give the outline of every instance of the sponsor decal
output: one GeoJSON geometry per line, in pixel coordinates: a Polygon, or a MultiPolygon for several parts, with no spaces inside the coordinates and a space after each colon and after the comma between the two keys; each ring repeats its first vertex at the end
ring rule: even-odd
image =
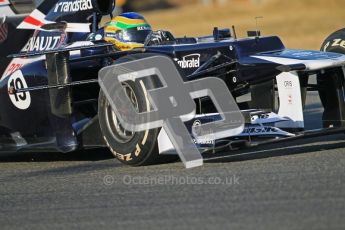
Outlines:
{"type": "Polygon", "coordinates": [[[202,123],[200,120],[196,120],[193,122],[192,129],[192,133],[194,137],[193,139],[193,143],[196,144],[203,145],[212,144],[210,145],[214,144],[215,140],[213,136],[213,138],[199,138],[199,136],[204,136],[209,135],[207,136],[212,137],[212,130],[204,130],[202,127],[202,123]]]}
{"type": "Polygon", "coordinates": [[[268,113],[256,114],[251,115],[251,124],[262,124],[273,123],[285,121],[289,120],[289,119],[281,117],[278,115],[272,112],[268,113]]]}
{"type": "Polygon", "coordinates": [[[288,104],[292,104],[293,102],[293,100],[292,95],[288,95],[288,104]]]}
{"type": "MultiPolygon", "coordinates": [[[[19,93],[13,94],[9,94],[10,99],[14,106],[21,110],[25,110],[29,108],[31,104],[31,96],[29,92],[21,92],[19,93]]],[[[14,72],[11,76],[8,81],[8,89],[9,91],[15,89],[28,88],[28,86],[24,77],[21,71],[19,70],[14,72]]]]}
{"type": "Polygon", "coordinates": [[[265,127],[259,126],[261,127],[246,127],[243,132],[243,134],[276,134],[279,130],[277,128],[273,127],[265,127]]]}
{"type": "Polygon", "coordinates": [[[202,124],[200,120],[195,120],[193,123],[192,128],[192,132],[194,136],[198,136],[200,134],[202,130],[200,130],[200,127],[202,124]]]}
{"type": "Polygon", "coordinates": [[[5,76],[7,76],[11,74],[17,70],[24,66],[24,63],[20,63],[12,62],[14,63],[10,63],[10,64],[7,68],[5,72],[5,76]]]}
{"type": "Polygon", "coordinates": [[[5,77],[9,76],[16,71],[20,69],[25,65],[39,60],[42,60],[46,57],[42,56],[37,56],[39,57],[27,58],[16,58],[12,59],[12,60],[9,64],[1,77],[0,81],[2,81],[5,77]]]}
{"type": "Polygon", "coordinates": [[[4,42],[7,38],[8,34],[8,27],[6,23],[1,23],[0,26],[0,44],[4,42]]]}
{"type": "Polygon", "coordinates": [[[345,48],[345,40],[339,39],[334,39],[332,45],[330,46],[334,47],[341,46],[339,47],[345,48]]]}
{"type": "Polygon", "coordinates": [[[92,2],[91,0],[74,0],[76,1],[71,1],[61,2],[57,3],[54,10],[55,14],[57,12],[62,12],[60,13],[67,12],[75,12],[88,10],[93,9],[92,2]]]}
{"type": "Polygon", "coordinates": [[[239,136],[245,137],[250,136],[266,136],[264,135],[271,136],[294,136],[294,134],[290,133],[287,132],[276,127],[268,126],[246,126],[244,129],[244,130],[239,136]]]}
{"type": "Polygon", "coordinates": [[[315,54],[314,52],[304,51],[298,51],[300,52],[291,53],[291,56],[298,58],[309,57],[313,56],[315,54]]]}
{"type": "Polygon", "coordinates": [[[185,69],[188,68],[196,68],[200,67],[200,54],[189,54],[191,55],[184,56],[182,59],[182,60],[175,59],[181,68],[185,69]]]}
{"type": "Polygon", "coordinates": [[[269,119],[270,117],[270,116],[267,112],[266,114],[262,114],[254,115],[251,116],[251,121],[253,122],[259,119],[262,120],[269,119]]]}
{"type": "Polygon", "coordinates": [[[137,30],[140,31],[147,30],[151,30],[151,27],[147,26],[141,26],[137,27],[137,30]]]}
{"type": "Polygon", "coordinates": [[[34,36],[29,39],[27,43],[22,50],[22,52],[42,51],[47,50],[51,50],[58,47],[62,42],[63,44],[64,37],[62,36],[34,36]]]}
{"type": "Polygon", "coordinates": [[[284,87],[288,89],[293,87],[293,85],[292,81],[284,81],[284,87]]]}
{"type": "Polygon", "coordinates": [[[116,34],[111,32],[107,32],[106,34],[105,32],[105,37],[116,38],[116,34]]]}
{"type": "Polygon", "coordinates": [[[214,140],[205,138],[200,138],[196,139],[193,139],[193,143],[199,145],[212,145],[214,144],[214,140]]]}

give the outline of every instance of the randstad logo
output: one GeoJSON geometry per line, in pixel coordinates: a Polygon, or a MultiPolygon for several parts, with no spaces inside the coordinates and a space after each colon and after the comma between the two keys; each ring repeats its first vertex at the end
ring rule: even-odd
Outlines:
{"type": "Polygon", "coordinates": [[[92,0],[77,0],[75,1],[71,1],[61,2],[57,3],[55,7],[54,12],[75,12],[88,10],[93,8],[92,4],[92,0]]]}
{"type": "Polygon", "coordinates": [[[180,67],[184,69],[187,68],[196,68],[200,67],[200,54],[192,54],[185,56],[180,60],[177,61],[180,67]]]}

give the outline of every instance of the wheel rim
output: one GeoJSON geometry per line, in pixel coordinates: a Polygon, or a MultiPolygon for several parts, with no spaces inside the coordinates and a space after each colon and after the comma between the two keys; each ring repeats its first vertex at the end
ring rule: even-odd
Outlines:
{"type": "MultiPolygon", "coordinates": [[[[105,107],[106,105],[106,111],[105,111],[107,127],[111,134],[114,139],[118,142],[123,143],[127,143],[133,139],[135,135],[135,132],[128,131],[124,129],[122,125],[120,124],[118,119],[109,102],[107,101],[105,107]]],[[[137,98],[133,89],[128,83],[123,83],[123,86],[127,95],[129,99],[132,103],[135,109],[139,112],[139,107],[137,98]]]]}

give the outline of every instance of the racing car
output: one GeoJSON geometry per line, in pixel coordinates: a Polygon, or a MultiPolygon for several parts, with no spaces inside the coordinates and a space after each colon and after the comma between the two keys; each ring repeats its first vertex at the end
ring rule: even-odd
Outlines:
{"type": "MultiPolygon", "coordinates": [[[[176,158],[174,147],[164,128],[149,129],[139,132],[130,131],[124,128],[99,84],[99,72],[106,67],[150,57],[167,57],[174,63],[184,82],[211,77],[221,79],[226,85],[236,103],[245,124],[239,133],[225,138],[204,140],[195,139],[195,145],[204,153],[228,150],[246,148],[269,143],[345,132],[344,74],[345,56],[341,54],[306,50],[297,50],[287,49],[278,36],[261,36],[259,31],[250,32],[246,38],[238,38],[234,30],[215,28],[210,36],[177,38],[167,31],[165,39],[157,41],[157,33],[148,34],[144,47],[118,51],[112,43],[107,42],[97,35],[98,26],[102,16],[111,14],[115,4],[112,0],[51,0],[42,2],[30,15],[2,17],[0,48],[1,56],[0,105],[0,152],[52,151],[67,152],[83,149],[108,147],[119,161],[128,165],[137,166],[167,161],[176,158]],[[304,111],[307,91],[318,91],[324,111],[322,117],[323,129],[309,130],[305,128],[304,111]],[[310,77],[317,78],[316,84],[309,84],[310,77]]],[[[146,90],[159,87],[160,83],[151,79],[138,82],[128,81],[123,83],[124,91],[138,112],[149,111],[152,106],[146,90]]],[[[190,136],[197,136],[199,125],[219,119],[219,113],[209,97],[195,99],[197,115],[185,124],[190,132],[190,136]]]]}

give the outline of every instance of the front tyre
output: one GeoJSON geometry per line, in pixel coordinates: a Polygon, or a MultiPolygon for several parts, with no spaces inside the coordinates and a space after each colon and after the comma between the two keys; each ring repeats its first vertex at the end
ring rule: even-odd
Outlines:
{"type": "MultiPolygon", "coordinates": [[[[115,157],[121,162],[128,165],[137,166],[157,163],[160,157],[158,149],[157,140],[159,129],[153,129],[140,132],[130,132],[125,130],[118,121],[118,120],[108,101],[102,91],[100,91],[99,100],[99,106],[98,110],[100,126],[105,142],[115,157]]],[[[130,100],[139,113],[151,110],[147,97],[145,85],[141,81],[139,85],[133,82],[125,82],[123,86],[130,100]]]]}

